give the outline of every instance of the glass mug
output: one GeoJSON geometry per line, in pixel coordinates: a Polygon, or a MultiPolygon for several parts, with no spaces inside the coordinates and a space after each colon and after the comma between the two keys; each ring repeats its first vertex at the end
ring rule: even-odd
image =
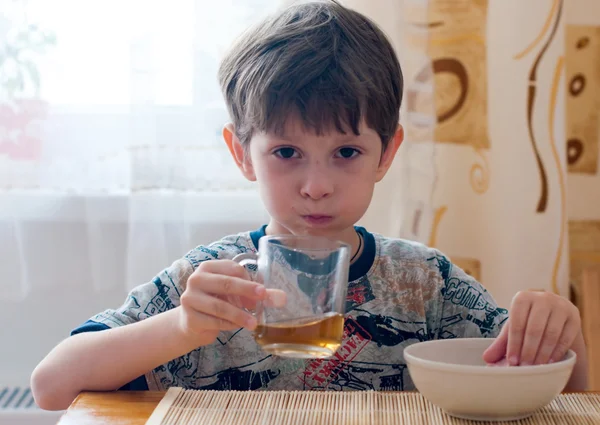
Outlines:
{"type": "Polygon", "coordinates": [[[264,351],[283,357],[306,358],[322,358],[332,356],[341,344],[344,328],[344,318],[348,279],[350,246],[344,243],[330,240],[322,237],[285,235],[287,236],[265,236],[260,239],[258,254],[250,253],[239,254],[233,260],[243,266],[254,265],[257,269],[256,281],[264,285],[269,294],[267,300],[257,303],[255,310],[250,312],[256,316],[258,324],[254,334],[255,340],[264,351]]]}

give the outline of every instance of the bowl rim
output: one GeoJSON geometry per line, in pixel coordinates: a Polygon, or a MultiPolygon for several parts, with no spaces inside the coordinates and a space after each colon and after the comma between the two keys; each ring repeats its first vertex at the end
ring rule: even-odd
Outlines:
{"type": "MultiPolygon", "coordinates": [[[[410,368],[411,364],[423,366],[429,369],[448,372],[468,373],[472,375],[476,374],[513,376],[518,375],[531,375],[544,374],[574,367],[578,355],[572,350],[568,350],[567,354],[563,360],[554,363],[539,365],[522,366],[512,367],[497,367],[485,365],[464,365],[452,363],[447,363],[424,359],[418,357],[411,353],[415,346],[431,345],[440,344],[440,341],[446,340],[432,340],[415,343],[410,345],[404,349],[404,355],[406,363],[410,368]]],[[[493,338],[462,338],[472,340],[484,340],[492,342],[493,338]]],[[[448,341],[455,340],[457,339],[448,339],[448,341]]]]}

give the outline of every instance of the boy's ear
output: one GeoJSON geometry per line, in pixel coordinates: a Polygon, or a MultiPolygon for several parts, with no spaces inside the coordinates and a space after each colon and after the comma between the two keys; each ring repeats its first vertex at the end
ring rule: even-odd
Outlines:
{"type": "Polygon", "coordinates": [[[398,150],[404,139],[404,131],[402,125],[398,124],[396,132],[388,144],[387,147],[383,153],[380,162],[376,175],[376,180],[377,182],[381,181],[387,172],[393,161],[398,150]]]}
{"type": "Polygon", "coordinates": [[[246,178],[250,181],[256,181],[256,177],[251,163],[249,154],[239,140],[235,133],[234,127],[232,123],[229,123],[224,126],[222,134],[230,153],[236,164],[246,178]]]}

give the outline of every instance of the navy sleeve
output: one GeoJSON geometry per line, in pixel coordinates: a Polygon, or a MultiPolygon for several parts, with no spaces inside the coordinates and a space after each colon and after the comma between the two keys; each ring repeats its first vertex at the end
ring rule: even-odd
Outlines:
{"type": "MultiPolygon", "coordinates": [[[[71,332],[71,336],[87,332],[93,332],[106,330],[111,328],[105,324],[89,320],[83,324],[76,328],[71,332]]],[[[118,389],[121,391],[147,391],[149,388],[146,379],[144,375],[142,375],[118,389]]]]}
{"type": "Polygon", "coordinates": [[[89,320],[83,324],[72,330],[70,334],[71,336],[82,333],[100,331],[110,329],[110,327],[102,323],[97,322],[89,320]]]}

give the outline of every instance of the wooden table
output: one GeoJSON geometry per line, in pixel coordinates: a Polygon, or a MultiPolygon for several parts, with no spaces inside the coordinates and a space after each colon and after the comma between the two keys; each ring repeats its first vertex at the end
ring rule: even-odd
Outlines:
{"type": "Polygon", "coordinates": [[[139,392],[100,392],[96,393],[88,392],[79,395],[59,421],[57,425],[144,425],[163,396],[164,392],[143,391],[139,392]]]}
{"type": "Polygon", "coordinates": [[[58,425],[144,425],[147,420],[165,393],[156,391],[145,391],[135,392],[121,391],[119,392],[86,392],[79,395],[59,421],[58,425]]]}

